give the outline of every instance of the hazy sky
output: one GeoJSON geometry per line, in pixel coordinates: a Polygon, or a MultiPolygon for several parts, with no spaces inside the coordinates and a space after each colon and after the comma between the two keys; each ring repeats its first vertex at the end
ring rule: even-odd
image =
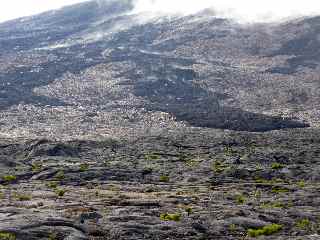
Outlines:
{"type": "Polygon", "coordinates": [[[17,18],[19,17],[31,15],[42,12],[47,10],[54,9],[58,8],[64,5],[66,5],[73,4],[78,2],[82,2],[84,0],[0,0],[0,22],[11,19],[17,18]]]}
{"type": "MultiPolygon", "coordinates": [[[[268,21],[295,16],[320,14],[320,0],[136,0],[136,7],[135,11],[149,11],[169,13],[193,13],[202,9],[212,7],[221,15],[235,18],[246,21],[268,21]]],[[[58,8],[62,6],[85,1],[83,0],[0,0],[0,21],[2,21],[19,17],[30,15],[51,9],[58,8]]]]}

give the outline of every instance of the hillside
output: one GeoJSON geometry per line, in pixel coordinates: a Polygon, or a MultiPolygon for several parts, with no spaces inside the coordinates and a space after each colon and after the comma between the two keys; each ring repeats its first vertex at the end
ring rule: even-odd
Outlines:
{"type": "Polygon", "coordinates": [[[319,239],[320,230],[319,197],[319,138],[320,44],[319,39],[320,17],[302,18],[274,24],[242,24],[215,16],[210,10],[187,16],[167,16],[132,12],[134,3],[130,0],[90,1],[37,15],[6,22],[0,25],[0,239],[156,239],[250,239],[265,226],[279,228],[265,239],[319,239]]]}

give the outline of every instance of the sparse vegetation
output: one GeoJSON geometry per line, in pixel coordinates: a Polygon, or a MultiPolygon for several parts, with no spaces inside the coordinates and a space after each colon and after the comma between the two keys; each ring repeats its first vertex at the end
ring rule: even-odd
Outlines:
{"type": "Polygon", "coordinates": [[[48,183],[47,182],[46,186],[51,189],[56,189],[58,187],[58,183],[53,181],[48,183]]]}
{"type": "Polygon", "coordinates": [[[262,171],[264,168],[262,164],[261,163],[257,163],[255,167],[256,170],[258,171],[262,171]]]}
{"type": "Polygon", "coordinates": [[[57,234],[55,233],[50,233],[48,237],[48,240],[57,240],[57,234]]]}
{"type": "Polygon", "coordinates": [[[306,185],[304,180],[300,180],[297,184],[300,188],[304,188],[305,186],[306,185]]]}
{"type": "Polygon", "coordinates": [[[233,232],[232,233],[236,232],[237,228],[238,227],[234,224],[231,224],[229,227],[229,231],[233,232]]]}
{"type": "Polygon", "coordinates": [[[161,175],[159,179],[160,182],[169,182],[170,181],[170,177],[165,175],[161,175]]]}
{"type": "Polygon", "coordinates": [[[14,175],[5,175],[4,177],[3,175],[3,180],[8,183],[9,183],[13,182],[17,180],[17,177],[14,175]]]}
{"type": "Polygon", "coordinates": [[[246,200],[246,197],[243,195],[237,195],[236,198],[236,203],[240,205],[241,205],[245,204],[246,200]]]}
{"type": "Polygon", "coordinates": [[[279,170],[285,167],[283,164],[279,163],[272,163],[271,168],[274,170],[279,170]]]}
{"type": "Polygon", "coordinates": [[[42,163],[38,162],[34,162],[32,165],[32,171],[35,172],[40,172],[41,171],[43,167],[42,163]]]}
{"type": "Polygon", "coordinates": [[[164,221],[175,221],[177,222],[181,220],[181,214],[179,213],[175,213],[171,214],[167,213],[162,214],[160,215],[160,219],[164,221]]]}
{"type": "Polygon", "coordinates": [[[308,219],[301,219],[303,220],[299,220],[296,224],[297,228],[303,230],[310,230],[312,225],[311,221],[308,219]]]}
{"type": "Polygon", "coordinates": [[[264,203],[260,206],[263,208],[269,209],[276,208],[287,208],[288,206],[289,205],[279,202],[267,202],[269,203],[264,203]]]}
{"type": "Polygon", "coordinates": [[[161,157],[155,153],[148,153],[144,155],[145,160],[150,161],[154,161],[159,159],[161,157]]]}
{"type": "Polygon", "coordinates": [[[80,172],[84,172],[88,170],[89,169],[89,165],[85,163],[81,164],[80,165],[79,170],[80,172]]]}
{"type": "Polygon", "coordinates": [[[199,166],[201,162],[199,160],[193,159],[188,160],[186,161],[186,165],[190,168],[194,168],[199,166]]]}
{"type": "Polygon", "coordinates": [[[273,185],[279,183],[284,183],[284,180],[283,180],[279,178],[266,179],[261,177],[256,177],[255,180],[256,183],[260,183],[264,184],[273,185]]]}
{"type": "Polygon", "coordinates": [[[62,189],[56,189],[55,192],[58,197],[63,197],[67,191],[68,190],[62,189]]]}
{"type": "Polygon", "coordinates": [[[30,201],[32,198],[32,196],[28,194],[20,193],[14,193],[13,196],[16,200],[21,201],[30,201]]]}
{"type": "Polygon", "coordinates": [[[219,160],[217,160],[213,162],[212,166],[212,170],[216,173],[218,173],[218,174],[223,172],[227,167],[227,165],[226,165],[221,161],[219,160]]]}
{"type": "Polygon", "coordinates": [[[289,189],[281,186],[273,186],[272,188],[272,192],[275,193],[279,194],[280,193],[288,193],[289,191],[289,189]]]}
{"type": "Polygon", "coordinates": [[[278,224],[272,224],[270,225],[264,226],[263,228],[255,229],[248,229],[247,233],[248,233],[249,236],[254,238],[265,235],[266,236],[272,235],[282,230],[283,226],[278,224]]]}
{"type": "Polygon", "coordinates": [[[15,234],[7,232],[0,232],[0,240],[16,240],[16,238],[15,234]]]}
{"type": "Polygon", "coordinates": [[[259,190],[255,190],[253,194],[254,198],[258,200],[259,199],[260,199],[262,195],[262,191],[258,189],[259,190]]]}
{"type": "Polygon", "coordinates": [[[60,170],[60,172],[59,170],[55,176],[56,179],[59,180],[63,180],[65,177],[64,171],[60,170]]]}

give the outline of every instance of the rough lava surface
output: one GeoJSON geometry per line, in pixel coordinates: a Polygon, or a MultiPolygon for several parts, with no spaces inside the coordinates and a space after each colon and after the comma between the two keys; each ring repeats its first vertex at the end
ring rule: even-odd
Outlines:
{"type": "Polygon", "coordinates": [[[320,239],[319,185],[320,175],[320,123],[319,91],[320,87],[320,17],[303,18],[275,24],[240,24],[234,21],[217,17],[209,10],[186,16],[156,16],[146,13],[133,13],[133,1],[90,1],[38,15],[0,23],[0,240],[65,239],[69,240],[132,239],[173,239],[199,240],[212,239],[277,239],[281,240],[320,239]]]}

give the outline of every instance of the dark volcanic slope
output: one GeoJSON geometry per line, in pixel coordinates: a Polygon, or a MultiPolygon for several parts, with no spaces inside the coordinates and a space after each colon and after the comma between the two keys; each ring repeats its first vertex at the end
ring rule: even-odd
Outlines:
{"type": "Polygon", "coordinates": [[[76,137],[79,132],[86,132],[88,136],[111,134],[101,129],[107,126],[109,130],[116,126],[109,120],[115,117],[111,113],[116,112],[118,126],[123,127],[123,132],[129,132],[134,128],[147,128],[145,122],[157,129],[163,112],[168,114],[164,121],[166,126],[175,125],[174,120],[194,126],[250,131],[265,131],[277,129],[303,127],[318,124],[318,49],[318,37],[317,33],[319,18],[302,19],[278,25],[240,25],[228,20],[216,18],[209,12],[203,12],[196,15],[183,17],[152,17],[145,14],[135,15],[129,14],[132,7],[131,1],[91,1],[28,18],[21,19],[0,24],[0,99],[2,132],[7,133],[19,132],[28,136],[51,135],[61,136],[64,134],[76,137]],[[78,127],[72,130],[52,123],[61,120],[78,127]],[[85,116],[96,128],[92,129],[81,121],[85,116]],[[43,124],[34,124],[40,120],[34,117],[42,118],[43,124]]]}
{"type": "Polygon", "coordinates": [[[319,183],[320,177],[319,82],[319,17],[300,19],[279,24],[241,25],[230,20],[217,18],[209,11],[189,16],[152,16],[146,13],[133,14],[131,0],[96,0],[49,12],[0,24],[0,240],[166,240],[245,240],[257,239],[284,240],[320,240],[319,183]]]}
{"type": "Polygon", "coordinates": [[[6,68],[2,71],[0,77],[2,85],[3,99],[2,108],[19,103],[22,101],[34,103],[46,101],[32,94],[33,89],[38,86],[47,85],[55,79],[61,77],[64,73],[69,72],[79,73],[82,70],[100,63],[99,56],[102,49],[88,49],[84,51],[78,46],[69,51],[66,49],[58,49],[51,52],[38,50],[39,49],[66,39],[91,27],[92,23],[106,16],[111,17],[131,9],[130,5],[124,4],[120,1],[105,6],[94,2],[89,2],[65,8],[59,11],[53,11],[25,19],[8,22],[1,25],[0,42],[2,64],[5,65],[15,64],[13,68],[6,68]],[[82,58],[76,58],[79,52],[83,53],[85,58],[89,54],[98,58],[93,62],[88,62],[82,58]],[[10,62],[11,57],[13,58],[10,62]]]}

